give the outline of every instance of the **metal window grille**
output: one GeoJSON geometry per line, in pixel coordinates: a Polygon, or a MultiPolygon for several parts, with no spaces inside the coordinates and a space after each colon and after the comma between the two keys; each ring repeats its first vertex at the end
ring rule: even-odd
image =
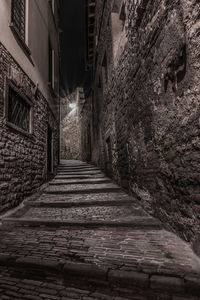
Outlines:
{"type": "Polygon", "coordinates": [[[30,132],[30,116],[31,106],[26,102],[24,98],[23,98],[10,86],[9,85],[8,94],[8,115],[7,117],[9,122],[26,131],[26,132],[30,132]]]}
{"type": "Polygon", "coordinates": [[[21,38],[23,40],[25,40],[25,0],[12,0],[11,7],[11,20],[14,27],[21,38]]]}

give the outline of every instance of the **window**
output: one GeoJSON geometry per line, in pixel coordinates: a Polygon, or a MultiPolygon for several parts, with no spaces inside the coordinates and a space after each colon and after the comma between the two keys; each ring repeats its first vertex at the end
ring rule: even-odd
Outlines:
{"type": "Polygon", "coordinates": [[[114,3],[111,15],[112,27],[112,37],[114,65],[116,66],[118,63],[119,58],[123,51],[125,45],[127,41],[125,24],[127,16],[126,15],[126,11],[125,2],[121,0],[115,0],[114,3]]]}
{"type": "Polygon", "coordinates": [[[20,38],[24,41],[25,41],[25,15],[26,9],[25,4],[26,0],[12,0],[11,5],[11,21],[13,26],[20,38]]]}
{"type": "Polygon", "coordinates": [[[120,13],[119,18],[122,23],[121,22],[122,28],[123,29],[125,24],[126,18],[125,4],[123,2],[120,13]]]}
{"type": "Polygon", "coordinates": [[[6,110],[6,114],[7,122],[15,127],[19,128],[28,133],[31,133],[31,104],[29,100],[23,95],[19,92],[17,88],[9,81],[7,83],[7,87],[6,104],[7,102],[6,110]]]}
{"type": "Polygon", "coordinates": [[[54,88],[54,52],[52,48],[50,40],[49,41],[49,84],[51,88],[54,88]]]}

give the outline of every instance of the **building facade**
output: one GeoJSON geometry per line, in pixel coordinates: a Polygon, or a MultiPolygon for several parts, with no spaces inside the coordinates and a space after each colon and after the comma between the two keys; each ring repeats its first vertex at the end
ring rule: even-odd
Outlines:
{"type": "Polygon", "coordinates": [[[148,210],[165,222],[166,226],[197,247],[200,236],[199,216],[200,212],[200,171],[199,167],[200,157],[199,145],[200,141],[199,131],[200,109],[199,60],[200,30],[199,15],[200,3],[196,0],[189,1],[185,0],[114,0],[110,1],[102,0],[88,0],[88,65],[93,69],[94,81],[92,92],[87,104],[91,109],[90,113],[85,112],[85,128],[89,128],[91,143],[87,150],[92,161],[100,166],[105,170],[124,188],[137,195],[139,201],[148,210]]]}
{"type": "Polygon", "coordinates": [[[2,0],[0,4],[0,212],[4,211],[19,204],[22,199],[35,191],[49,176],[55,173],[58,160],[58,155],[59,145],[58,141],[59,125],[59,48],[58,17],[59,1],[55,0],[50,1],[46,0],[42,1],[34,0],[2,0]]]}
{"type": "Polygon", "coordinates": [[[84,95],[83,88],[77,87],[74,92],[61,99],[61,118],[60,122],[61,132],[61,159],[66,159],[79,160],[82,158],[81,153],[81,138],[82,134],[81,123],[81,109],[84,102],[84,95]]]}

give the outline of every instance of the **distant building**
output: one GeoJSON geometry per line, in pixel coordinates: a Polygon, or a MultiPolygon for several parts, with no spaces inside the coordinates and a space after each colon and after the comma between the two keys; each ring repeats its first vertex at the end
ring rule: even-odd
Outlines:
{"type": "Polygon", "coordinates": [[[47,179],[48,175],[54,174],[58,161],[58,151],[59,145],[58,141],[59,123],[59,49],[58,16],[59,0],[46,1],[26,0],[1,0],[0,7],[0,212],[16,205],[25,197],[29,195],[33,192],[47,179]]]}
{"type": "Polygon", "coordinates": [[[136,194],[141,203],[148,211],[153,213],[184,238],[194,244],[199,243],[200,181],[200,120],[200,79],[199,66],[200,24],[198,16],[199,8],[199,2],[158,0],[154,1],[144,0],[88,0],[87,12],[88,18],[88,66],[92,69],[94,81],[91,94],[83,112],[85,133],[82,138],[86,141],[84,155],[103,169],[119,184],[130,192],[136,194]]]}
{"type": "Polygon", "coordinates": [[[63,99],[61,99],[61,159],[76,159],[80,160],[82,158],[81,151],[81,135],[82,131],[81,124],[81,113],[82,107],[85,101],[83,88],[78,87],[73,93],[67,96],[63,99]]]}

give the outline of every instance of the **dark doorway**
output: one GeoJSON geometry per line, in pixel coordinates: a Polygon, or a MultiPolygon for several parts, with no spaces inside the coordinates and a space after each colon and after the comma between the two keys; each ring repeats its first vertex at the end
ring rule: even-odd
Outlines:
{"type": "Polygon", "coordinates": [[[52,130],[50,126],[48,125],[47,141],[47,169],[48,173],[52,173],[53,171],[53,157],[52,136],[52,130]]]}
{"type": "Polygon", "coordinates": [[[106,140],[106,173],[111,176],[112,174],[112,155],[111,140],[109,136],[106,140]]]}
{"type": "Polygon", "coordinates": [[[87,130],[87,162],[90,162],[91,160],[91,132],[90,125],[89,123],[87,130]]]}

